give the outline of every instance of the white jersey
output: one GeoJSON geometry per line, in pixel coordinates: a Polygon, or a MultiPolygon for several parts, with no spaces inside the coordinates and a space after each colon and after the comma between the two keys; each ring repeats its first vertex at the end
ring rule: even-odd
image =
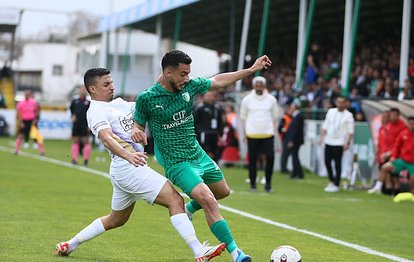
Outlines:
{"type": "MultiPolygon", "coordinates": [[[[164,177],[153,170],[147,165],[136,167],[123,158],[119,157],[108,150],[112,159],[110,169],[110,176],[113,187],[112,205],[112,209],[116,211],[124,210],[140,198],[152,205],[164,185],[168,180],[164,177]]],[[[120,137],[115,139],[122,147],[131,152],[143,152],[145,148],[140,144],[134,143],[131,138],[131,132],[134,122],[133,115],[135,108],[135,102],[127,102],[120,97],[110,102],[105,102],[92,100],[89,108],[87,112],[87,117],[88,125],[94,135],[98,137],[99,132],[104,129],[110,128],[115,135],[120,137]]]]}
{"type": "MultiPolygon", "coordinates": [[[[116,139],[118,143],[130,152],[143,152],[144,150],[143,145],[133,142],[131,138],[131,131],[134,123],[133,114],[135,110],[135,102],[128,102],[120,98],[118,98],[110,102],[107,102],[92,100],[89,108],[87,112],[87,119],[88,125],[93,134],[98,138],[99,131],[110,128],[114,134],[121,139],[116,139]]],[[[119,157],[111,152],[109,152],[112,159],[111,167],[114,166],[118,166],[121,164],[125,164],[125,160],[123,158],[119,157]]]]}

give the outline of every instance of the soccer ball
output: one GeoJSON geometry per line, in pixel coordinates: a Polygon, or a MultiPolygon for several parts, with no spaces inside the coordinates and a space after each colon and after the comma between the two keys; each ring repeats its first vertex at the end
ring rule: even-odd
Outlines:
{"type": "Polygon", "coordinates": [[[272,252],[270,259],[270,262],[301,262],[301,256],[298,250],[291,246],[287,245],[283,245],[278,247],[272,252]]]}

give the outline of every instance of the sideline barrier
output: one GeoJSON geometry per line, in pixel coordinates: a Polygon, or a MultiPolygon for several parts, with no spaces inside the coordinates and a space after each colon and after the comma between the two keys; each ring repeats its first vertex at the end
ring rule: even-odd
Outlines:
{"type": "MultiPolygon", "coordinates": [[[[39,130],[45,139],[59,139],[63,140],[70,139],[71,135],[72,124],[70,120],[70,116],[68,112],[56,111],[41,111],[40,118],[38,124],[39,130]]],[[[14,109],[0,109],[0,115],[3,115],[8,123],[10,135],[16,135],[16,113],[14,109]]]]}

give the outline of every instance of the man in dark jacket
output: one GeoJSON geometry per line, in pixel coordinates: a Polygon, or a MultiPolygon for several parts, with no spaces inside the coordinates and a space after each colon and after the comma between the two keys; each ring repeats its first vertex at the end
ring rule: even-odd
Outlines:
{"type": "Polygon", "coordinates": [[[285,135],[284,143],[286,143],[286,147],[289,151],[292,157],[292,162],[293,168],[291,178],[303,179],[304,177],[299,157],[299,151],[300,147],[304,142],[304,119],[302,114],[299,110],[301,104],[297,102],[293,102],[290,109],[292,116],[292,120],[285,135]]]}

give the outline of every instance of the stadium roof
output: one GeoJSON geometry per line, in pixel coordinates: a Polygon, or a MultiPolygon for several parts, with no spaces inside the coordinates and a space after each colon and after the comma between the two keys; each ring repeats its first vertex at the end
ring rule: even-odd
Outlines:
{"type": "MultiPolygon", "coordinates": [[[[151,0],[133,8],[116,13],[102,19],[100,27],[101,32],[124,26],[128,26],[145,31],[155,33],[157,15],[161,15],[162,21],[162,37],[173,38],[176,13],[178,7],[182,12],[179,40],[229,54],[231,28],[230,24],[232,11],[235,15],[234,39],[235,43],[234,53],[238,53],[242,29],[245,0],[151,0]]],[[[282,55],[287,53],[295,55],[296,51],[299,9],[299,0],[271,0],[265,49],[265,53],[282,55]]],[[[375,0],[363,0],[361,4],[360,21],[358,29],[359,36],[370,38],[374,35],[379,35],[385,32],[394,35],[398,44],[401,31],[403,1],[375,0]]],[[[311,40],[337,47],[336,49],[341,50],[343,33],[345,5],[345,0],[317,0],[315,9],[311,40]]],[[[250,26],[247,47],[247,53],[255,56],[257,52],[263,10],[264,0],[254,0],[251,11],[250,26]]],[[[413,39],[414,26],[411,30],[413,39]]]]}

